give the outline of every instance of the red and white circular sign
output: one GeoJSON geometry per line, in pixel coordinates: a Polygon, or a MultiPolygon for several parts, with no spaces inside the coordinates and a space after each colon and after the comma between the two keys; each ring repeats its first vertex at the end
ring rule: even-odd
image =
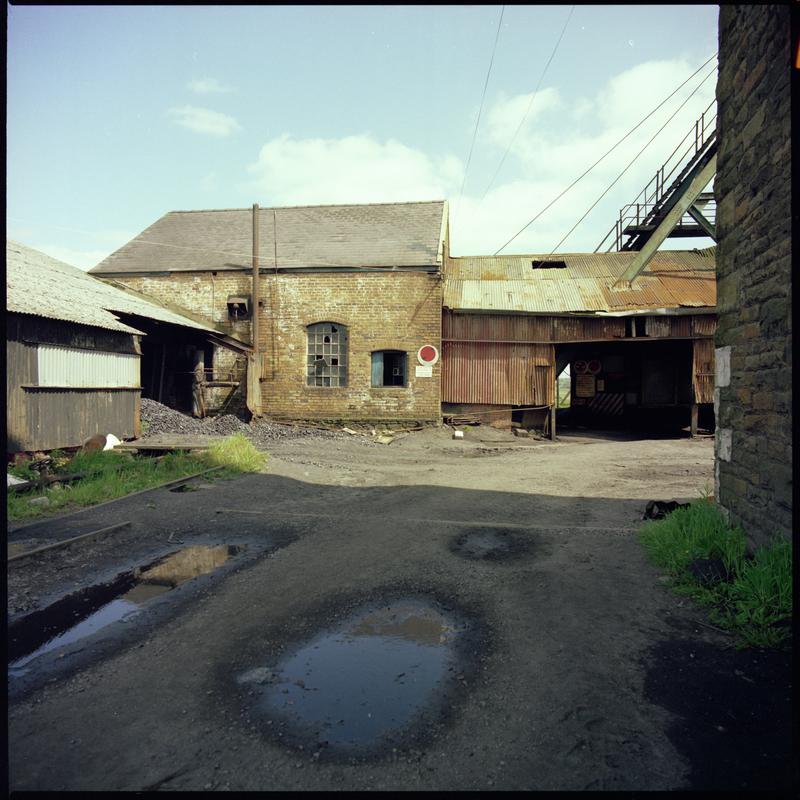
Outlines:
{"type": "Polygon", "coordinates": [[[602,367],[601,362],[597,359],[593,359],[588,362],[587,367],[587,371],[591,374],[595,375],[600,373],[602,367]]]}
{"type": "Polygon", "coordinates": [[[574,362],[573,367],[576,374],[586,374],[588,365],[586,361],[582,360],[578,360],[574,362]]]}
{"type": "Polygon", "coordinates": [[[439,354],[437,348],[431,345],[423,345],[418,351],[417,357],[421,365],[426,366],[432,366],[438,362],[439,354]]]}

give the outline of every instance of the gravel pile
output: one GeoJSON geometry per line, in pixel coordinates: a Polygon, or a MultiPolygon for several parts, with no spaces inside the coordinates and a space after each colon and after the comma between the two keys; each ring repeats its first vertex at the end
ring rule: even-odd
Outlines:
{"type": "Polygon", "coordinates": [[[370,441],[360,437],[353,437],[343,432],[281,424],[261,419],[249,424],[232,415],[228,415],[200,420],[184,414],[148,398],[141,398],[141,418],[148,437],[163,434],[176,434],[218,436],[224,437],[237,433],[244,433],[256,446],[280,440],[308,438],[343,439],[354,438],[364,442],[370,441]]]}

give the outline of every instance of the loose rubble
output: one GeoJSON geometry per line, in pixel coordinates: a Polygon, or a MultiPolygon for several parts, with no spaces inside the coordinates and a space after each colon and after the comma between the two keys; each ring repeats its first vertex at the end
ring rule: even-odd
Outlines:
{"type": "MultiPolygon", "coordinates": [[[[225,437],[237,433],[245,434],[257,447],[281,440],[305,438],[349,439],[350,435],[343,432],[284,424],[261,419],[248,424],[238,417],[231,415],[198,419],[191,417],[151,399],[143,398],[141,402],[141,418],[143,425],[143,438],[165,434],[175,434],[217,436],[225,437]]],[[[365,437],[355,437],[360,441],[369,442],[365,437]]]]}

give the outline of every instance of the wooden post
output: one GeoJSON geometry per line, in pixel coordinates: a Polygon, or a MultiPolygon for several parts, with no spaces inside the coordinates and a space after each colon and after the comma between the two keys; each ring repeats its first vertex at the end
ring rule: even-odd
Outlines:
{"type": "Polygon", "coordinates": [[[690,435],[694,438],[697,434],[698,425],[699,407],[697,403],[693,403],[691,407],[690,435]]]}
{"type": "Polygon", "coordinates": [[[161,363],[159,384],[158,391],[158,402],[163,402],[163,384],[165,364],[166,350],[166,345],[162,342],[162,354],[161,363]]]}
{"type": "Polygon", "coordinates": [[[557,405],[553,404],[550,408],[549,414],[550,416],[550,437],[551,441],[555,441],[556,437],[556,417],[557,405]]]}
{"type": "Polygon", "coordinates": [[[253,353],[257,356],[259,351],[259,266],[258,260],[259,258],[259,229],[258,225],[259,221],[259,208],[258,204],[253,204],[252,211],[252,235],[253,239],[252,248],[252,295],[251,328],[253,353]]]}
{"type": "Polygon", "coordinates": [[[246,390],[246,403],[249,410],[254,417],[261,416],[261,390],[260,381],[262,370],[262,365],[259,350],[259,262],[259,243],[258,238],[259,208],[258,204],[253,204],[252,211],[252,231],[253,235],[252,256],[252,298],[251,321],[252,352],[248,354],[246,390]]]}

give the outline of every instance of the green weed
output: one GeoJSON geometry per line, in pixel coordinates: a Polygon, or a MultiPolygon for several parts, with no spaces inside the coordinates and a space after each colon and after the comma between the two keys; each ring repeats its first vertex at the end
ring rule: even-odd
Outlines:
{"type": "Polygon", "coordinates": [[[266,467],[268,456],[266,452],[258,450],[244,434],[236,433],[214,444],[206,453],[204,457],[210,466],[221,466],[232,472],[262,472],[266,467]]]}
{"type": "MultiPolygon", "coordinates": [[[[84,478],[64,483],[61,487],[48,486],[45,490],[8,494],[7,515],[10,520],[39,517],[94,505],[218,466],[225,468],[212,477],[224,477],[243,472],[260,472],[266,467],[268,455],[264,452],[257,450],[243,434],[235,434],[217,443],[202,455],[192,455],[180,451],[168,453],[158,458],[135,457],[130,454],[113,450],[105,451],[80,452],[70,460],[59,457],[62,464],[53,474],[69,475],[84,474],[84,478]],[[45,507],[30,504],[30,500],[37,497],[47,497],[49,502],[45,507]]],[[[22,473],[20,478],[30,473],[30,478],[38,477],[29,468],[30,461],[20,461],[14,474],[22,473]]]]}
{"type": "Polygon", "coordinates": [[[792,571],[791,542],[778,538],[768,546],[759,548],[751,559],[746,556],[746,537],[740,528],[730,528],[717,507],[704,497],[670,514],[663,520],[646,524],[640,532],[639,538],[651,560],[671,574],[673,591],[686,596],[707,609],[711,620],[720,627],[731,631],[738,636],[737,646],[775,647],[783,643],[790,637],[789,621],[792,613],[792,571]],[[687,569],[695,559],[721,559],[730,579],[703,586],[687,569]]]}

